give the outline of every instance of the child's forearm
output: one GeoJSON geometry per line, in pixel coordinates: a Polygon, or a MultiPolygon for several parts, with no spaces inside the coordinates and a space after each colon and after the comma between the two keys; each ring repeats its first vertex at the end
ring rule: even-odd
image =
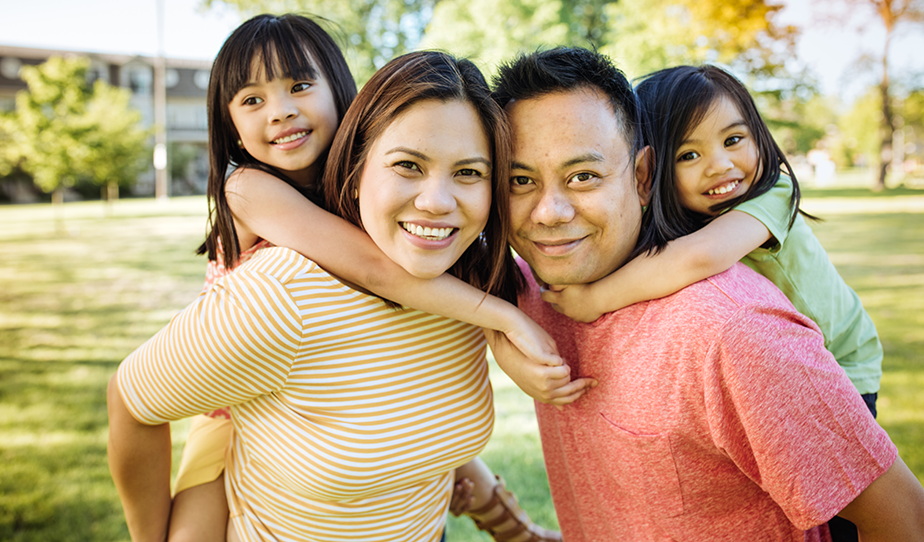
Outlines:
{"type": "Polygon", "coordinates": [[[129,531],[133,542],[162,542],[167,539],[167,534],[171,504],[170,490],[171,444],[169,424],[154,426],[143,425],[132,417],[122,400],[115,377],[112,378],[107,392],[110,429],[108,443],[108,457],[111,474],[121,499],[129,531]]]}
{"type": "Polygon", "coordinates": [[[590,286],[591,291],[587,298],[608,313],[634,303],[668,296],[690,285],[727,270],[738,261],[770,238],[769,230],[755,218],[740,211],[731,211],[715,219],[702,229],[669,242],[658,254],[643,254],[635,258],[613,273],[590,286]]]}
{"type": "Polygon", "coordinates": [[[325,211],[305,198],[289,185],[264,172],[245,170],[235,173],[229,181],[227,195],[239,234],[247,234],[263,238],[276,245],[291,248],[317,263],[330,273],[390,300],[415,309],[463,321],[482,327],[507,332],[521,321],[519,311],[511,304],[495,298],[460,280],[445,274],[435,279],[423,279],[415,277],[385,255],[365,232],[343,219],[325,211]]]}

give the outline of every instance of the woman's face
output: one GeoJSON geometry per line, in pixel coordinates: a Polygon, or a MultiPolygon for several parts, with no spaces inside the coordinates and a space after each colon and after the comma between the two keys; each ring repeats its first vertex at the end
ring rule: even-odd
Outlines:
{"type": "Polygon", "coordinates": [[[447,271],[479,235],[487,223],[491,204],[492,184],[492,158],[487,135],[473,106],[463,101],[424,100],[413,104],[394,119],[370,147],[359,183],[358,193],[360,214],[364,228],[383,252],[415,277],[433,278],[447,271]]]}

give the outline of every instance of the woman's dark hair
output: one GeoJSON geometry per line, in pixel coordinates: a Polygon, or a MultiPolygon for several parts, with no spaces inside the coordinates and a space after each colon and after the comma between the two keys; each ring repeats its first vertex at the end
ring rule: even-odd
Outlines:
{"type": "Polygon", "coordinates": [[[797,180],[783,152],[775,142],[745,86],[732,75],[718,67],[706,65],[702,66],[679,66],[658,71],[644,77],[636,87],[641,110],[644,143],[650,146],[653,152],[650,203],[643,217],[640,240],[636,252],[659,251],[671,240],[687,235],[703,227],[714,216],[695,212],[683,207],[678,192],[675,165],[678,148],[721,98],[728,98],[740,111],[754,139],[758,154],[758,168],[753,182],[746,192],[740,196],[713,206],[709,210],[719,213],[765,193],[775,185],[782,171],[792,179],[793,191],[790,201],[791,209],[790,228],[798,212],[801,195],[797,180]]]}
{"type": "MultiPolygon", "coordinates": [[[[229,167],[239,168],[244,167],[263,170],[285,181],[306,196],[318,202],[317,187],[301,187],[279,170],[254,158],[237,144],[239,137],[230,116],[229,104],[238,91],[252,79],[256,61],[263,62],[261,67],[267,80],[271,81],[278,77],[301,79],[317,79],[320,74],[331,89],[340,121],[356,94],[356,86],[342,53],[328,33],[312,19],[293,14],[278,16],[263,14],[246,21],[231,34],[220,50],[212,66],[207,98],[210,170],[207,191],[209,202],[209,230],[205,242],[197,249],[199,254],[207,253],[210,260],[218,259],[218,243],[223,247],[223,265],[230,270],[239,258],[241,251],[225,191],[229,167]]],[[[318,158],[321,172],[326,154],[318,158]]]]}
{"type": "Polygon", "coordinates": [[[512,138],[505,114],[499,105],[492,99],[484,77],[473,63],[439,52],[427,51],[407,54],[394,59],[379,70],[364,86],[349,109],[334,139],[322,182],[327,209],[362,228],[358,199],[352,196],[358,188],[368,154],[375,141],[395,119],[414,104],[425,100],[460,101],[471,105],[475,110],[488,137],[492,158],[491,170],[492,206],[485,229],[448,272],[453,275],[491,294],[513,302],[523,281],[507,244],[509,227],[507,219],[509,166],[512,138]]]}

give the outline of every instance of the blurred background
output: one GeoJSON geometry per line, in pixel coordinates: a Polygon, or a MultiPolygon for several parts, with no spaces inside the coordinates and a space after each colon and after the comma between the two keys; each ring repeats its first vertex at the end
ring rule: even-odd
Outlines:
{"type": "Polygon", "coordinates": [[[212,60],[229,32],[248,16],[265,11],[313,13],[329,19],[360,85],[390,57],[418,48],[439,48],[473,59],[490,75],[500,61],[520,51],[562,44],[595,47],[611,56],[631,79],[675,64],[711,62],[725,65],[748,84],[803,183],[825,186],[840,183],[878,187],[919,184],[924,174],[924,7],[922,0],[654,0],[650,1],[558,0],[224,0],[89,0],[79,3],[49,0],[38,2],[6,2],[0,25],[0,145],[0,201],[19,203],[59,198],[71,200],[115,197],[118,186],[126,196],[202,194],[207,173],[205,92],[212,60]],[[77,84],[86,81],[81,94],[63,105],[51,88],[77,84]],[[54,74],[29,75],[56,56],[71,60],[54,74]],[[57,120],[33,113],[57,101],[57,120]],[[54,136],[37,134],[54,125],[54,136]]]}
{"type": "MultiPolygon", "coordinates": [[[[205,261],[193,253],[204,237],[209,206],[203,195],[208,172],[206,98],[211,62],[229,33],[244,19],[261,12],[297,12],[322,16],[343,48],[359,85],[391,57],[418,48],[438,48],[473,59],[490,77],[498,63],[520,51],[565,44],[596,48],[611,56],[631,79],[675,64],[713,62],[729,68],[748,85],[803,186],[803,209],[825,219],[811,224],[842,276],[859,294],[879,330],[886,353],[878,418],[919,480],[924,480],[924,64],[924,0],[345,0],[44,0],[30,2],[3,0],[0,15],[0,541],[128,541],[121,509],[106,463],[106,384],[121,360],[194,299],[203,284],[205,261]]],[[[555,528],[531,401],[492,365],[497,415],[494,437],[483,455],[538,523],[555,528]]],[[[448,542],[490,540],[465,519],[449,518],[448,542]]],[[[173,423],[175,460],[181,452],[189,425],[173,423]]]]}

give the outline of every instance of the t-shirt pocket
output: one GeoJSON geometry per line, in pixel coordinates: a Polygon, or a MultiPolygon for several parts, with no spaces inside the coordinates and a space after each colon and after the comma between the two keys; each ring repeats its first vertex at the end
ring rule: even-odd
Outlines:
{"type": "Polygon", "coordinates": [[[669,436],[658,434],[637,434],[622,428],[607,418],[605,414],[600,413],[599,422],[598,446],[595,446],[595,452],[601,456],[602,463],[608,465],[607,473],[611,478],[614,486],[624,493],[623,499],[630,500],[629,506],[636,508],[639,514],[651,517],[673,517],[683,514],[683,502],[679,479],[671,449],[669,436]]]}

